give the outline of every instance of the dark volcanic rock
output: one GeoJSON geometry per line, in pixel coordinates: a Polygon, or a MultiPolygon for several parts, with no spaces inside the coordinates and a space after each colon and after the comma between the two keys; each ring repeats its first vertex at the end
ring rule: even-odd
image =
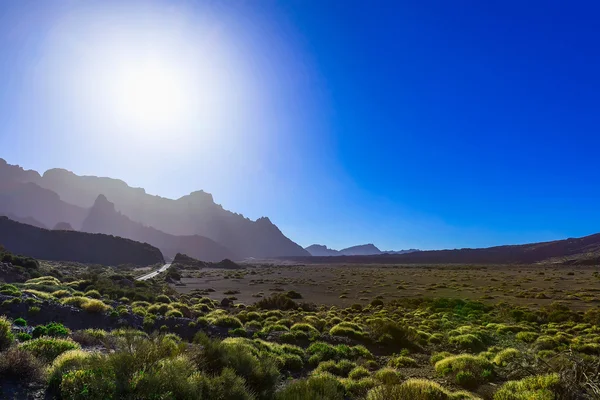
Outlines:
{"type": "Polygon", "coordinates": [[[129,264],[146,266],[164,262],[163,256],[159,250],[151,245],[113,236],[72,231],[55,231],[43,229],[19,223],[4,217],[0,217],[0,241],[6,249],[15,254],[20,254],[44,260],[67,261],[107,265],[114,265],[129,264]]]}

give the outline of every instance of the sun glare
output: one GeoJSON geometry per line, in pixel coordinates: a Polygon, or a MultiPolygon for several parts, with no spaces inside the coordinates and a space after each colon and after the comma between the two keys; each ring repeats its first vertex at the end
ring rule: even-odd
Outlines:
{"type": "Polygon", "coordinates": [[[115,80],[115,102],[116,112],[129,123],[133,123],[139,127],[146,128],[158,128],[177,123],[186,117],[186,111],[189,107],[190,97],[186,95],[186,78],[180,69],[157,61],[134,63],[122,68],[115,80]]]}

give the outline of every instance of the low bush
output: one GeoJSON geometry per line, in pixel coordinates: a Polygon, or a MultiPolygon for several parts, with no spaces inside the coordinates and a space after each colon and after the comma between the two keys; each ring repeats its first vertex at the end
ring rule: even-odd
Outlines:
{"type": "Polygon", "coordinates": [[[376,387],[367,393],[366,400],[444,400],[475,399],[477,398],[466,392],[450,392],[437,383],[426,379],[410,379],[398,385],[385,385],[376,387]]]}
{"type": "Polygon", "coordinates": [[[399,357],[394,357],[389,360],[388,365],[389,367],[396,368],[400,368],[415,367],[417,366],[417,362],[412,358],[405,356],[397,356],[399,357]]]}
{"type": "Polygon", "coordinates": [[[4,350],[11,346],[14,341],[14,336],[12,332],[12,325],[10,321],[4,316],[0,316],[0,351],[4,350]]]}
{"type": "Polygon", "coordinates": [[[26,382],[31,382],[40,381],[43,376],[43,369],[41,364],[38,360],[32,353],[16,347],[13,347],[0,354],[0,377],[26,382]]]}
{"type": "Polygon", "coordinates": [[[392,385],[399,384],[403,379],[402,374],[398,371],[394,369],[389,367],[385,367],[375,372],[373,376],[377,381],[385,385],[392,385]]]}
{"type": "Polygon", "coordinates": [[[48,368],[47,373],[47,381],[51,390],[58,390],[59,387],[62,381],[63,375],[72,370],[82,368],[91,356],[91,353],[78,349],[66,351],[56,357],[48,368]]]}
{"type": "Polygon", "coordinates": [[[305,379],[297,380],[287,385],[280,391],[276,393],[275,400],[321,400],[325,399],[330,400],[344,400],[346,391],[344,386],[338,379],[331,375],[327,374],[319,374],[305,379]]]}
{"type": "Polygon", "coordinates": [[[493,367],[491,362],[484,358],[467,354],[460,354],[462,355],[450,356],[438,361],[435,365],[435,369],[437,373],[443,376],[453,376],[457,382],[457,384],[460,384],[459,380],[463,382],[469,382],[470,385],[475,385],[490,378],[493,370],[493,367]]]}
{"type": "Polygon", "coordinates": [[[494,400],[530,400],[528,399],[551,400],[558,399],[560,392],[560,379],[557,373],[549,375],[541,375],[533,376],[517,381],[510,381],[504,384],[494,395],[494,400]]]}
{"type": "Polygon", "coordinates": [[[70,339],[66,339],[47,337],[40,337],[26,342],[20,343],[19,348],[30,352],[38,358],[47,362],[51,362],[59,355],[66,351],[80,348],[79,344],[70,339]]]}

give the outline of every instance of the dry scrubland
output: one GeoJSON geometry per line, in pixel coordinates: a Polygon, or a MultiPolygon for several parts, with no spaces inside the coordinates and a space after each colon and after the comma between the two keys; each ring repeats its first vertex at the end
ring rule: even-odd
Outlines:
{"type": "Polygon", "coordinates": [[[172,287],[183,294],[198,290],[203,291],[207,296],[217,300],[233,295],[242,303],[252,303],[263,297],[275,293],[293,290],[301,293],[306,301],[343,307],[356,303],[366,305],[374,298],[379,297],[387,301],[398,299],[421,297],[445,297],[478,300],[491,305],[502,301],[531,306],[546,306],[558,300],[576,310],[583,310],[600,304],[600,268],[586,266],[570,268],[561,266],[512,266],[508,265],[484,266],[438,266],[340,265],[327,265],[273,266],[251,266],[239,270],[205,269],[200,271],[182,270],[180,282],[172,287]]]}
{"type": "Polygon", "coordinates": [[[188,269],[176,264],[166,275],[148,282],[134,282],[137,271],[124,268],[108,268],[14,259],[14,274],[21,279],[10,284],[0,284],[0,325],[0,398],[126,399],[319,400],[429,400],[472,399],[519,400],[600,399],[600,311],[598,307],[600,278],[595,269],[530,266],[457,267],[453,266],[248,266],[238,269],[188,269]],[[68,316],[59,321],[48,322],[51,315],[68,316]],[[90,326],[81,326],[81,321],[89,321],[90,326]]]}

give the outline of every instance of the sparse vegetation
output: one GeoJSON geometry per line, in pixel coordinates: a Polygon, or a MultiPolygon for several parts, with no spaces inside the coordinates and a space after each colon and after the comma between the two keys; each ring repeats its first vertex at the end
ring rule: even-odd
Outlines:
{"type": "MultiPolygon", "coordinates": [[[[414,289],[405,269],[339,268],[335,283],[314,281],[313,287],[331,287],[331,304],[306,303],[298,291],[285,290],[287,286],[303,287],[299,280],[263,277],[279,273],[271,267],[228,270],[195,269],[193,273],[211,277],[214,288],[178,293],[168,281],[135,282],[127,270],[109,270],[93,267],[71,266],[61,272],[51,264],[39,263],[37,277],[0,287],[7,316],[0,318],[0,360],[0,372],[10,379],[45,384],[49,394],[58,398],[135,398],[285,400],[317,399],[321,400],[436,399],[475,399],[480,390],[487,391],[484,397],[496,400],[574,398],[588,394],[600,379],[593,373],[600,350],[600,311],[588,302],[586,312],[575,312],[566,299],[557,302],[557,292],[544,289],[553,298],[521,297],[523,289],[515,290],[513,300],[493,305],[474,299],[417,296],[399,299],[390,293],[401,285],[403,294],[414,289]],[[78,317],[78,330],[69,330],[69,318],[63,323],[40,321],[49,305],[78,317]],[[110,324],[103,328],[80,329],[79,318],[110,324]],[[252,300],[248,304],[220,297],[226,292],[252,300]],[[546,300],[543,307],[526,306],[521,299],[546,300]],[[215,277],[227,275],[228,288],[218,286],[215,277]],[[256,285],[264,285],[263,297],[254,297],[256,285]],[[394,278],[394,274],[403,274],[403,279],[394,278]],[[244,280],[253,283],[244,288],[244,280]],[[38,313],[29,312],[36,306],[38,313]]],[[[451,287],[459,291],[468,280],[463,279],[463,269],[430,270],[411,268],[410,277],[435,271],[446,274],[444,282],[420,286],[424,294],[451,287]]],[[[532,270],[527,277],[541,286],[540,280],[562,275],[559,270],[539,275],[532,270]]],[[[573,293],[584,292],[594,296],[596,291],[581,288],[573,293]]],[[[182,281],[190,270],[181,268],[182,281]]],[[[479,270],[467,270],[470,276],[477,276],[479,270]]],[[[531,293],[539,293],[532,283],[531,293]]]]}

